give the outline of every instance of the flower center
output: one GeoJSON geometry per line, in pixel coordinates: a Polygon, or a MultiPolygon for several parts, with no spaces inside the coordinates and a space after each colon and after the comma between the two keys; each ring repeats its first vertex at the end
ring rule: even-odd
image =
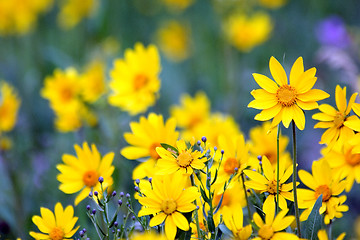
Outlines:
{"type": "Polygon", "coordinates": [[[337,112],[334,119],[334,124],[337,128],[341,128],[343,125],[345,118],[345,117],[342,113],[338,112],[337,112]]]}
{"type": "Polygon", "coordinates": [[[157,143],[153,143],[149,148],[149,153],[151,158],[155,160],[159,159],[160,157],[156,151],[157,146],[158,147],[161,147],[161,144],[156,142],[157,143]]]}
{"type": "Polygon", "coordinates": [[[238,168],[239,166],[239,165],[238,161],[234,158],[228,158],[224,163],[224,171],[229,174],[231,174],[235,173],[235,168],[238,168]]]}
{"type": "Polygon", "coordinates": [[[178,157],[177,158],[177,162],[180,167],[184,167],[184,168],[189,166],[193,160],[193,158],[190,153],[190,152],[187,151],[185,152],[180,153],[178,157]]]}
{"type": "Polygon", "coordinates": [[[169,215],[176,211],[177,207],[177,205],[175,201],[171,199],[172,200],[163,200],[161,204],[161,208],[164,213],[168,215],[169,215]]]}
{"type": "MultiPolygon", "coordinates": [[[[267,188],[267,192],[269,192],[269,194],[273,194],[271,195],[277,194],[277,181],[273,180],[270,182],[269,183],[267,188]]],[[[279,184],[279,191],[281,191],[281,184],[279,184]]]]}
{"type": "Polygon", "coordinates": [[[291,106],[296,103],[297,97],[295,88],[289,85],[283,85],[277,90],[276,95],[278,102],[284,106],[291,106]]]}
{"type": "Polygon", "coordinates": [[[65,234],[64,235],[64,231],[61,228],[56,226],[57,227],[55,227],[50,231],[49,236],[51,240],[61,240],[63,239],[65,234]]]}
{"type": "Polygon", "coordinates": [[[143,74],[139,74],[135,76],[133,84],[135,91],[137,91],[144,87],[147,84],[149,80],[147,76],[143,74]]]}
{"type": "Polygon", "coordinates": [[[353,149],[350,149],[345,155],[345,159],[348,164],[352,166],[355,166],[360,164],[360,154],[352,154],[351,150],[353,149]]]}
{"type": "MultiPolygon", "coordinates": [[[[229,193],[225,191],[224,194],[223,199],[221,205],[222,206],[229,206],[231,202],[231,196],[229,196],[229,193]]],[[[222,194],[218,194],[214,196],[214,201],[213,199],[214,204],[212,205],[217,206],[219,204],[222,196],[222,194]]]]}
{"type": "Polygon", "coordinates": [[[67,102],[71,100],[73,96],[72,90],[68,87],[65,87],[61,89],[61,99],[65,102],[67,102]]]}
{"type": "Polygon", "coordinates": [[[315,193],[315,197],[318,198],[322,193],[322,201],[324,202],[328,201],[331,197],[332,194],[331,191],[327,185],[320,185],[317,189],[316,187],[315,193]]]}
{"type": "Polygon", "coordinates": [[[83,176],[83,180],[84,184],[88,187],[93,187],[97,184],[99,176],[98,175],[96,171],[91,170],[86,172],[85,172],[83,176]]]}
{"type": "Polygon", "coordinates": [[[267,157],[271,164],[276,164],[277,159],[276,157],[276,153],[274,152],[268,152],[262,155],[265,155],[267,157]]]}
{"type": "Polygon", "coordinates": [[[273,237],[274,232],[271,226],[269,226],[265,224],[266,225],[264,225],[259,229],[258,234],[261,238],[262,239],[266,240],[271,239],[272,235],[273,237]]]}

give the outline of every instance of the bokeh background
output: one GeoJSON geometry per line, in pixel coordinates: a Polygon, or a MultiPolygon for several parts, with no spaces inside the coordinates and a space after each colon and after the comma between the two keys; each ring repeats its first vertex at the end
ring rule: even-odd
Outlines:
{"type": "MultiPolygon", "coordinates": [[[[39,212],[40,207],[52,208],[58,200],[64,205],[73,204],[74,195],[66,195],[58,189],[59,184],[55,176],[59,173],[56,167],[64,153],[75,154],[73,145],[85,141],[96,144],[102,154],[113,151],[115,154],[114,190],[133,193],[131,171],[137,163],[120,156],[120,149],[127,145],[123,137],[124,132],[131,131],[128,124],[151,111],[169,118],[169,108],[179,103],[182,94],[187,93],[192,96],[201,89],[210,99],[212,112],[223,112],[233,117],[247,137],[250,128],[261,124],[253,119],[258,110],[246,108],[251,99],[250,91],[258,87],[250,74],[255,72],[270,76],[268,63],[271,56],[276,57],[288,73],[293,62],[301,55],[304,59],[305,69],[316,66],[318,80],[315,87],[327,91],[332,97],[324,101],[334,105],[335,85],[347,86],[348,96],[359,91],[360,1],[354,0],[339,1],[333,0],[269,1],[265,0],[0,0],[0,78],[12,85],[16,90],[21,101],[17,123],[13,130],[5,134],[12,142],[12,147],[0,156],[0,229],[1,239],[30,238],[28,231],[36,229],[30,218],[39,212]],[[90,107],[99,120],[95,127],[84,126],[75,131],[62,132],[54,127],[54,113],[47,100],[39,95],[46,77],[53,75],[54,70],[72,67],[82,72],[92,61],[99,60],[105,65],[104,76],[108,83],[114,59],[123,58],[125,49],[133,48],[137,41],[145,45],[154,44],[160,49],[161,61],[161,86],[158,101],[143,114],[131,115],[108,103],[106,93],[90,107]]],[[[310,170],[311,162],[321,157],[319,141],[323,130],[313,128],[315,123],[310,116],[317,111],[307,111],[306,116],[306,130],[298,132],[299,144],[298,148],[299,168],[310,170]]],[[[344,230],[355,239],[354,224],[360,210],[360,188],[356,183],[349,195],[347,203],[350,209],[334,228],[335,234],[344,230]]],[[[79,223],[83,227],[89,227],[90,223],[85,214],[86,200],[75,207],[75,215],[80,217],[79,223]]],[[[283,128],[283,134],[291,136],[289,130],[283,128]]]]}

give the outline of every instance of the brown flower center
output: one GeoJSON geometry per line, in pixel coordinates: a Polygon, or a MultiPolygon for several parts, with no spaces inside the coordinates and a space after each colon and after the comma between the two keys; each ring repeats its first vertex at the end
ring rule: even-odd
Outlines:
{"type": "Polygon", "coordinates": [[[61,240],[63,239],[65,234],[64,233],[63,229],[60,229],[62,228],[55,226],[57,227],[55,227],[50,231],[49,236],[51,240],[61,240]]]}
{"type": "Polygon", "coordinates": [[[169,200],[163,200],[161,204],[161,208],[164,213],[168,215],[169,215],[176,211],[177,207],[177,205],[175,201],[171,199],[169,200]]]}
{"type": "Polygon", "coordinates": [[[139,74],[135,76],[133,84],[135,91],[137,91],[143,88],[149,81],[149,80],[147,76],[143,74],[139,74]]]}
{"type": "Polygon", "coordinates": [[[159,159],[160,157],[157,152],[156,149],[157,147],[161,147],[161,144],[156,142],[157,143],[153,143],[149,148],[149,153],[151,158],[155,160],[159,159]]]}
{"type": "Polygon", "coordinates": [[[320,186],[316,188],[315,193],[315,197],[318,198],[322,193],[322,201],[325,202],[329,200],[330,199],[332,194],[330,188],[326,185],[320,185],[320,186]]]}
{"type": "Polygon", "coordinates": [[[177,158],[177,162],[180,167],[182,167],[186,168],[187,167],[192,163],[193,159],[193,158],[190,152],[187,151],[185,152],[180,153],[178,157],[177,158]]]}
{"type": "MultiPolygon", "coordinates": [[[[267,192],[270,192],[268,193],[274,195],[277,194],[277,181],[273,180],[270,182],[269,183],[267,187],[267,192]]],[[[281,184],[279,184],[279,193],[281,190],[281,184]]]]}
{"type": "Polygon", "coordinates": [[[337,112],[334,118],[334,124],[337,128],[341,128],[343,125],[345,118],[345,117],[341,112],[337,112]]]}
{"type": "Polygon", "coordinates": [[[229,174],[234,174],[235,172],[235,168],[239,168],[239,164],[237,160],[234,158],[227,158],[225,162],[224,163],[224,171],[229,174]]]}
{"type": "Polygon", "coordinates": [[[274,234],[274,232],[271,226],[264,224],[266,225],[264,225],[259,229],[258,233],[259,237],[262,237],[260,238],[266,240],[271,239],[274,234]]]}
{"type": "Polygon", "coordinates": [[[276,153],[274,152],[268,152],[262,155],[265,155],[267,157],[271,164],[276,164],[277,160],[276,153]]]}
{"type": "MultiPolygon", "coordinates": [[[[231,202],[231,197],[228,192],[224,192],[224,194],[221,206],[229,206],[231,202]]],[[[222,196],[222,194],[218,194],[214,196],[213,205],[216,206],[219,204],[222,196]]]]}
{"type": "Polygon", "coordinates": [[[62,88],[60,92],[62,101],[67,102],[71,100],[73,98],[73,94],[72,90],[68,87],[63,87],[65,88],[62,88]]]}
{"type": "Polygon", "coordinates": [[[295,104],[297,99],[296,89],[289,85],[283,85],[277,90],[276,95],[277,98],[279,103],[286,107],[291,106],[295,104]]]}
{"type": "Polygon", "coordinates": [[[360,163],[360,154],[354,154],[350,151],[353,149],[350,149],[350,150],[346,152],[345,157],[346,162],[350,165],[353,166],[359,165],[360,163]]]}
{"type": "Polygon", "coordinates": [[[97,172],[92,170],[85,172],[83,176],[83,180],[84,184],[88,187],[93,187],[97,184],[98,180],[99,177],[97,172]]]}

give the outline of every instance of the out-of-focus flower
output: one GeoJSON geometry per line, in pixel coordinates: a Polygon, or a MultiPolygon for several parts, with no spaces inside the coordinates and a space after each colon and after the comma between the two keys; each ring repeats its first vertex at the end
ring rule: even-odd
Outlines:
{"type": "Polygon", "coordinates": [[[243,14],[234,14],[229,17],[224,24],[224,30],[227,38],[231,44],[235,46],[238,50],[246,52],[250,51],[255,47],[263,43],[268,39],[273,28],[273,24],[271,19],[269,15],[263,12],[257,12],[250,16],[243,14]]]}
{"type": "Polygon", "coordinates": [[[177,21],[169,21],[162,25],[157,31],[156,36],[159,48],[163,52],[166,57],[175,62],[180,62],[188,58],[190,54],[190,29],[184,24],[177,21]]]}
{"type": "Polygon", "coordinates": [[[82,89],[81,93],[83,98],[86,102],[93,103],[99,99],[106,91],[105,76],[105,67],[103,63],[99,61],[95,61],[88,65],[86,72],[81,75],[81,89],[82,89]]]}
{"type": "Polygon", "coordinates": [[[104,178],[103,187],[105,189],[113,184],[112,174],[114,170],[112,163],[114,156],[114,152],[107,153],[102,159],[95,145],[93,143],[90,150],[88,143],[84,142],[83,144],[83,148],[76,144],[74,146],[77,156],[65,154],[62,157],[64,164],[59,164],[55,167],[61,172],[57,176],[58,181],[61,183],[59,187],[60,190],[67,194],[72,194],[80,191],[75,200],[75,205],[76,205],[88,196],[91,191],[96,191],[101,192],[101,186],[98,180],[100,176],[104,178]]]}
{"type": "Polygon", "coordinates": [[[97,9],[99,2],[99,0],[61,0],[60,5],[60,11],[58,15],[58,21],[60,26],[65,29],[70,29],[77,25],[83,19],[89,17],[93,14],[95,9],[97,9]]]}
{"type": "MultiPolygon", "coordinates": [[[[328,235],[325,229],[322,229],[318,231],[317,235],[319,240],[329,240],[328,235]]],[[[342,233],[335,239],[338,240],[343,240],[346,234],[347,233],[342,233]]]]}
{"type": "Polygon", "coordinates": [[[134,50],[128,48],[125,52],[124,59],[119,59],[115,60],[113,69],[110,74],[112,79],[110,87],[113,91],[108,100],[110,104],[118,107],[123,110],[129,112],[132,116],[146,111],[148,107],[154,105],[157,98],[160,87],[160,81],[158,77],[161,69],[160,63],[160,59],[157,48],[153,45],[149,45],[146,49],[141,43],[136,43],[134,50]]]}
{"type": "Polygon", "coordinates": [[[152,232],[136,233],[132,235],[131,235],[129,239],[132,240],[167,240],[166,235],[160,234],[154,233],[156,232],[150,231],[152,232]]]}
{"type": "Polygon", "coordinates": [[[11,131],[14,127],[16,123],[18,114],[19,107],[21,102],[14,88],[10,85],[4,81],[1,81],[0,84],[0,133],[3,132],[7,132],[11,131]]]}
{"type": "Polygon", "coordinates": [[[233,235],[233,239],[244,240],[245,240],[249,239],[252,233],[252,228],[250,224],[243,226],[243,214],[242,207],[238,205],[236,207],[230,208],[228,207],[224,208],[223,213],[223,217],[225,225],[229,228],[233,235]]]}
{"type": "Polygon", "coordinates": [[[259,4],[264,7],[272,9],[276,9],[281,7],[285,5],[287,2],[287,0],[259,0],[259,4]]]}
{"type": "Polygon", "coordinates": [[[201,196],[196,187],[189,187],[185,188],[187,182],[185,177],[181,174],[171,174],[173,175],[155,176],[152,180],[152,187],[148,181],[140,181],[140,191],[144,194],[137,199],[142,206],[138,214],[139,217],[147,215],[154,215],[149,222],[149,226],[152,227],[162,224],[165,220],[165,233],[168,239],[174,239],[176,234],[177,228],[179,228],[185,231],[189,230],[189,223],[182,213],[190,212],[196,209],[196,207],[193,203],[194,200],[201,196]]]}
{"type": "Polygon", "coordinates": [[[296,60],[291,69],[290,76],[290,84],[288,83],[288,79],[285,70],[277,60],[271,56],[269,64],[271,74],[275,81],[261,74],[254,73],[253,76],[255,80],[262,89],[253,90],[251,93],[255,100],[251,101],[248,106],[252,108],[261,109],[262,111],[255,116],[255,120],[266,121],[273,118],[271,128],[275,127],[282,121],[284,125],[287,129],[291,121],[294,121],[297,127],[302,131],[305,127],[305,116],[303,110],[311,110],[318,107],[317,101],[327,98],[330,95],[320,89],[312,89],[317,79],[315,76],[316,70],[314,67],[304,72],[303,60],[301,56],[296,60]]]}
{"type": "Polygon", "coordinates": [[[315,31],[317,39],[321,44],[329,46],[332,46],[340,48],[344,48],[348,47],[351,43],[350,37],[348,32],[347,31],[345,24],[342,19],[338,16],[330,16],[319,23],[316,28],[315,31]]]}
{"type": "Polygon", "coordinates": [[[6,151],[12,148],[12,143],[11,139],[5,136],[2,136],[0,133],[0,152],[2,151],[6,151]]]}
{"type": "Polygon", "coordinates": [[[349,102],[347,105],[346,96],[346,87],[342,88],[337,84],[335,92],[335,97],[337,109],[336,109],[328,104],[322,104],[318,107],[321,112],[313,115],[312,118],[321,121],[315,125],[314,128],[328,128],[322,135],[320,143],[323,144],[327,144],[331,149],[337,141],[341,145],[348,139],[354,136],[354,130],[360,129],[360,120],[355,115],[349,116],[351,110],[355,100],[358,93],[354,93],[350,98],[349,102]]]}
{"type": "Polygon", "coordinates": [[[184,10],[194,3],[196,1],[194,0],[162,0],[163,3],[171,10],[176,12],[180,12],[184,10]]]}
{"type": "Polygon", "coordinates": [[[10,35],[17,34],[22,35],[28,33],[36,24],[38,17],[38,15],[45,12],[51,8],[53,4],[53,0],[0,0],[0,35],[10,35]]]}
{"type": "Polygon", "coordinates": [[[132,133],[128,132],[124,134],[124,138],[131,146],[124,147],[121,151],[121,155],[128,159],[133,160],[144,158],[148,158],[147,160],[136,167],[133,172],[133,179],[141,179],[147,177],[152,177],[155,173],[155,165],[160,157],[156,151],[156,147],[161,147],[160,143],[165,143],[174,147],[180,133],[176,131],[176,122],[174,117],[169,119],[164,123],[163,115],[158,115],[154,113],[150,113],[147,118],[141,115],[139,122],[131,122],[130,126],[132,133]]]}
{"type": "Polygon", "coordinates": [[[30,236],[36,239],[51,239],[55,240],[70,239],[76,232],[80,226],[74,227],[79,217],[74,217],[74,208],[69,205],[64,210],[62,205],[59,201],[55,206],[55,210],[54,213],[50,210],[46,208],[41,207],[40,212],[41,212],[41,216],[36,215],[32,217],[32,221],[38,228],[42,233],[37,233],[30,230],[30,236]]]}

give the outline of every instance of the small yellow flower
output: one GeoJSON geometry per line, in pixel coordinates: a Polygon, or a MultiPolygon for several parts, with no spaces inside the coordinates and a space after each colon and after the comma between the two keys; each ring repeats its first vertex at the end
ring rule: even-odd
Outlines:
{"type": "Polygon", "coordinates": [[[11,131],[14,127],[16,123],[18,114],[19,107],[21,102],[14,88],[10,85],[4,81],[1,81],[0,84],[0,133],[2,132],[6,132],[11,131]]]}
{"type": "Polygon", "coordinates": [[[58,21],[60,26],[65,29],[70,29],[77,25],[81,20],[87,17],[89,17],[93,14],[95,9],[97,9],[99,2],[98,0],[61,0],[60,7],[60,11],[58,15],[58,21]]]}
{"type": "Polygon", "coordinates": [[[242,240],[248,240],[250,237],[252,233],[252,228],[250,224],[245,226],[243,226],[243,213],[242,208],[240,205],[236,205],[236,207],[231,208],[227,207],[223,209],[223,217],[225,225],[226,225],[233,234],[233,239],[242,240]]]}
{"type": "Polygon", "coordinates": [[[74,208],[69,205],[64,210],[62,204],[58,202],[55,206],[55,210],[54,213],[50,210],[46,208],[41,207],[40,212],[41,212],[41,216],[36,215],[32,217],[32,221],[38,228],[42,233],[37,233],[30,230],[30,236],[36,239],[50,239],[55,240],[70,239],[76,232],[80,226],[74,227],[78,219],[77,217],[74,217],[74,208]]]}
{"type": "Polygon", "coordinates": [[[207,161],[207,158],[202,156],[205,155],[199,151],[187,147],[185,141],[183,139],[176,141],[176,148],[178,151],[178,153],[174,153],[172,149],[166,149],[162,147],[156,147],[156,151],[160,157],[157,163],[158,169],[157,174],[171,174],[177,171],[181,173],[190,175],[193,173],[193,169],[203,169],[205,166],[204,162],[207,161]]]}
{"type": "Polygon", "coordinates": [[[158,77],[161,69],[159,53],[157,49],[154,45],[150,45],[146,48],[140,43],[135,43],[135,50],[127,49],[125,52],[124,59],[116,59],[114,63],[114,67],[110,74],[112,79],[110,83],[110,87],[113,91],[108,100],[110,104],[118,107],[123,110],[129,112],[132,116],[146,111],[148,107],[153,106],[158,96],[158,92],[160,88],[160,81],[158,77]]]}
{"type": "MultiPolygon", "coordinates": [[[[317,235],[319,240],[329,240],[328,235],[326,231],[327,230],[322,229],[318,231],[317,235]]],[[[338,240],[343,240],[346,234],[347,233],[342,233],[335,239],[338,240]]]]}
{"type": "Polygon", "coordinates": [[[321,90],[316,89],[312,89],[317,79],[315,76],[316,70],[314,67],[304,72],[303,60],[301,56],[296,60],[292,67],[290,74],[290,85],[288,82],[287,76],[285,71],[279,62],[272,56],[269,63],[270,70],[273,77],[274,81],[263,75],[255,73],[252,76],[262,89],[253,90],[251,93],[255,100],[251,101],[248,106],[252,108],[261,109],[262,111],[255,116],[255,120],[266,121],[273,118],[271,126],[272,128],[276,126],[282,121],[284,125],[287,129],[292,119],[300,130],[303,130],[305,126],[305,116],[302,110],[310,110],[318,107],[317,101],[327,98],[330,95],[321,90]]]}
{"type": "Polygon", "coordinates": [[[96,191],[101,192],[101,187],[98,178],[103,177],[104,178],[103,187],[105,189],[113,184],[113,180],[111,176],[114,170],[114,166],[111,165],[115,154],[111,152],[102,157],[93,143],[90,150],[88,143],[84,142],[83,144],[83,148],[76,144],[74,146],[77,156],[77,157],[65,153],[62,157],[64,164],[59,164],[55,167],[61,172],[57,176],[58,181],[61,183],[59,187],[60,190],[67,194],[72,194],[80,191],[75,200],[75,205],[76,205],[88,196],[91,191],[96,191]]]}
{"type": "Polygon", "coordinates": [[[99,61],[95,61],[95,62],[90,63],[86,71],[82,74],[81,79],[81,87],[82,89],[81,94],[85,102],[93,103],[97,101],[106,91],[105,74],[105,67],[103,63],[99,61]]]}
{"type": "Polygon", "coordinates": [[[176,175],[155,176],[152,181],[152,186],[148,186],[150,182],[146,181],[140,182],[140,191],[145,195],[138,198],[139,202],[142,206],[138,214],[139,217],[147,215],[154,215],[149,222],[149,226],[152,227],[162,224],[165,220],[165,232],[168,239],[174,239],[176,234],[177,228],[179,228],[185,231],[189,230],[189,223],[182,213],[191,212],[197,208],[192,202],[201,195],[196,187],[191,187],[185,188],[186,184],[186,178],[181,174],[174,174],[176,175]]]}
{"type": "Polygon", "coordinates": [[[162,234],[158,234],[152,231],[151,232],[137,233],[134,234],[130,236],[129,240],[167,240],[166,236],[162,234]]]}

